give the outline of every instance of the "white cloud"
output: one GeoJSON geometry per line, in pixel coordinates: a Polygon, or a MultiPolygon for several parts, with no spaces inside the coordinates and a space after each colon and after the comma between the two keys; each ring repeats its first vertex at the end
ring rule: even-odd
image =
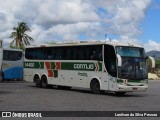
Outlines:
{"type": "MultiPolygon", "coordinates": [[[[42,27],[40,27],[36,25],[32,26],[32,31],[35,31],[33,32],[28,34],[32,35],[30,36],[37,37],[38,41],[35,41],[35,44],[38,44],[38,42],[45,43],[45,42],[54,41],[71,40],[78,40],[80,35],[81,34],[85,34],[89,36],[94,36],[94,33],[97,34],[95,33],[93,28],[99,27],[100,24],[95,22],[96,23],[84,22],[77,22],[79,23],[67,24],[59,24],[49,28],[48,30],[47,28],[47,30],[42,27]],[[42,32],[43,30],[43,34],[42,32]]],[[[99,29],[95,30],[98,31],[98,30],[99,29]]]]}
{"type": "Polygon", "coordinates": [[[112,14],[112,18],[107,19],[111,24],[110,30],[115,34],[126,35],[124,36],[134,37],[140,34],[141,33],[141,29],[139,27],[140,21],[142,21],[145,16],[145,11],[147,8],[151,1],[152,0],[119,0],[119,2],[111,2],[106,6],[106,10],[107,10],[112,14]]]}
{"type": "Polygon", "coordinates": [[[94,6],[93,8],[92,4],[88,4],[88,2],[84,2],[81,0],[41,0],[25,0],[24,3],[15,14],[18,17],[27,19],[31,19],[34,24],[37,24],[41,26],[50,27],[56,24],[67,24],[79,22],[92,22],[99,21],[99,17],[98,16],[94,10],[94,6]],[[23,10],[21,10],[22,8],[23,6],[23,10]]]}
{"type": "Polygon", "coordinates": [[[152,40],[149,40],[147,44],[146,42],[144,45],[144,49],[145,47],[146,52],[154,50],[160,51],[160,43],[158,43],[152,40]]]}
{"type": "Polygon", "coordinates": [[[32,32],[27,34],[32,36],[35,40],[34,44],[39,44],[48,42],[53,41],[72,40],[76,40],[80,39],[80,36],[83,35],[87,36],[87,39],[99,39],[99,36],[105,34],[115,34],[120,36],[120,41],[128,42],[129,41],[133,43],[140,43],[135,38],[142,33],[142,31],[139,26],[141,21],[145,18],[145,12],[152,0],[91,0],[13,0],[0,0],[1,4],[0,5],[0,22],[1,26],[0,31],[0,38],[4,40],[5,44],[9,43],[12,39],[8,39],[13,27],[15,27],[19,21],[24,21],[28,23],[32,28],[32,32]]]}

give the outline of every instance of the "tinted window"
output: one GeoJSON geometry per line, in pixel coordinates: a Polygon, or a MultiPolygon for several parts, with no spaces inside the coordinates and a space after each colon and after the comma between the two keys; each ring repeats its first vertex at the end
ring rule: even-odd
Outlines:
{"type": "Polygon", "coordinates": [[[144,57],[145,56],[144,49],[143,48],[129,47],[122,46],[118,46],[117,48],[116,46],[116,50],[118,54],[124,57],[144,57]]]}
{"type": "Polygon", "coordinates": [[[29,48],[31,49],[26,49],[25,53],[25,57],[28,59],[45,59],[44,53],[44,49],[42,48],[29,48]]]}
{"type": "Polygon", "coordinates": [[[23,59],[22,58],[22,52],[18,51],[16,51],[4,50],[3,53],[3,60],[10,61],[15,61],[23,59]]]}
{"type": "Polygon", "coordinates": [[[64,57],[65,55],[64,59],[69,60],[102,60],[102,46],[100,45],[88,45],[84,46],[73,46],[67,47],[63,49],[65,54],[64,57]]]}
{"type": "Polygon", "coordinates": [[[27,59],[31,59],[48,60],[46,59],[51,60],[102,60],[102,45],[91,45],[89,46],[73,46],[59,47],[55,47],[39,48],[27,48],[25,52],[25,56],[27,59]]]}

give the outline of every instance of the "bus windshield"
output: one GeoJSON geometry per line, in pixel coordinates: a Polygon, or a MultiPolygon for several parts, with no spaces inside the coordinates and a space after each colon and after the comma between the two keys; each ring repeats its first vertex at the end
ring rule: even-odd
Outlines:
{"type": "Polygon", "coordinates": [[[148,75],[147,66],[147,61],[145,57],[145,53],[143,48],[128,47],[124,47],[120,46],[122,47],[116,47],[116,52],[121,56],[122,60],[122,66],[118,68],[118,77],[120,78],[127,79],[138,80],[143,79],[147,79],[148,75]]]}
{"type": "Polygon", "coordinates": [[[147,72],[148,74],[147,70],[146,59],[142,58],[133,58],[123,57],[122,60],[122,66],[118,68],[118,77],[120,78],[127,79],[138,80],[143,79],[147,79],[148,75],[147,72]]]}
{"type": "Polygon", "coordinates": [[[144,50],[143,48],[133,47],[117,46],[119,47],[116,47],[116,50],[117,54],[118,54],[123,57],[145,57],[144,50]]]}

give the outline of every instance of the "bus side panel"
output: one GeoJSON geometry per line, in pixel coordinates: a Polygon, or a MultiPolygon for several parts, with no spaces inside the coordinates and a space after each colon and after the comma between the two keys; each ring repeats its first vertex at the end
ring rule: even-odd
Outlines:
{"type": "Polygon", "coordinates": [[[48,84],[54,85],[58,85],[61,84],[61,80],[59,75],[60,71],[56,71],[56,72],[53,70],[52,71],[52,76],[49,76],[49,74],[47,70],[46,68],[44,72],[47,72],[45,74],[47,75],[48,79],[48,84]],[[55,75],[56,74],[56,77],[55,75]]]}
{"type": "Polygon", "coordinates": [[[23,75],[23,67],[14,67],[7,69],[3,71],[4,79],[21,79],[22,81],[23,75]]]}
{"type": "Polygon", "coordinates": [[[103,90],[108,90],[109,88],[109,84],[108,86],[109,82],[109,77],[107,72],[100,72],[98,75],[98,77],[100,81],[100,89],[103,90]]]}
{"type": "Polygon", "coordinates": [[[23,60],[13,61],[9,61],[3,60],[2,67],[3,75],[4,79],[17,79],[22,80],[23,78],[23,60]]]}
{"type": "Polygon", "coordinates": [[[74,86],[75,84],[75,73],[77,72],[70,70],[60,70],[59,79],[60,83],[59,84],[66,86],[74,86]]]}
{"type": "Polygon", "coordinates": [[[53,77],[48,77],[48,84],[56,85],[69,86],[76,86],[76,76],[75,76],[77,73],[77,71],[67,70],[58,70],[57,73],[53,73],[54,75],[53,77]],[[56,75],[54,74],[58,74],[56,75]]]}
{"type": "MultiPolygon", "coordinates": [[[[58,76],[56,77],[48,77],[48,84],[56,85],[69,86],[79,87],[90,88],[90,84],[91,78],[88,78],[90,77],[84,75],[84,73],[85,72],[73,70],[58,70],[58,76]],[[81,74],[82,72],[83,74],[81,74]]],[[[89,76],[89,73],[86,73],[86,75],[88,74],[89,76]]]]}
{"type": "Polygon", "coordinates": [[[23,71],[25,72],[23,72],[24,78],[24,80],[29,82],[33,82],[33,78],[35,73],[34,74],[34,69],[25,68],[23,71]]]}
{"type": "Polygon", "coordinates": [[[79,87],[90,88],[90,85],[89,84],[91,80],[90,75],[92,72],[81,71],[77,71],[75,74],[76,86],[79,87]],[[77,76],[77,77],[76,78],[76,76],[77,76]]]}
{"type": "Polygon", "coordinates": [[[109,91],[118,91],[118,87],[117,80],[115,77],[110,77],[109,82],[109,91]]]}

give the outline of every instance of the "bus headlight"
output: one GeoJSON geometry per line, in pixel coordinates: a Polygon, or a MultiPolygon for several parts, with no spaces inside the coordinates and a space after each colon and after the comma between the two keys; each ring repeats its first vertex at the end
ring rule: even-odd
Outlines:
{"type": "Polygon", "coordinates": [[[148,84],[148,80],[143,80],[139,82],[142,83],[146,85],[148,84]]]}

